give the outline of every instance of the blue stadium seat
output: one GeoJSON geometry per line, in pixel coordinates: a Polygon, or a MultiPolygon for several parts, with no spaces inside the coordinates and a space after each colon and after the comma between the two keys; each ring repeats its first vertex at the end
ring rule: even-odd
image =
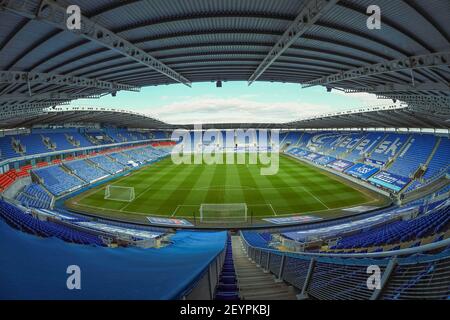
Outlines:
{"type": "Polygon", "coordinates": [[[269,244],[271,240],[271,235],[267,233],[262,233],[254,231],[243,231],[242,234],[248,243],[252,245],[253,246],[261,248],[270,248],[269,244]]]}
{"type": "Polygon", "coordinates": [[[364,158],[366,154],[370,154],[377,145],[383,140],[385,136],[383,133],[371,132],[370,132],[366,134],[366,135],[352,151],[352,152],[348,154],[345,158],[346,160],[354,162],[356,161],[364,158]]]}
{"type": "Polygon", "coordinates": [[[79,231],[63,225],[47,221],[41,221],[35,218],[16,207],[0,199],[0,216],[8,223],[12,226],[23,231],[43,237],[56,237],[68,242],[72,242],[81,244],[101,246],[105,246],[102,240],[97,236],[85,232],[79,231]]]}
{"type": "Polygon", "coordinates": [[[89,183],[106,177],[110,175],[110,173],[105,171],[104,170],[89,163],[85,160],[78,160],[74,161],[66,162],[63,164],[73,172],[76,175],[85,181],[89,183]]]}
{"type": "Polygon", "coordinates": [[[358,234],[342,238],[333,249],[348,249],[365,247],[378,246],[414,240],[422,238],[428,235],[438,233],[447,228],[450,221],[450,206],[448,205],[443,208],[431,213],[422,215],[415,219],[402,221],[403,220],[390,223],[386,225],[374,228],[370,230],[365,230],[358,234]]]}
{"type": "Polygon", "coordinates": [[[12,158],[20,156],[20,154],[15,151],[12,144],[12,137],[10,136],[3,136],[5,137],[0,137],[0,159],[5,159],[12,158]]]}
{"type": "Polygon", "coordinates": [[[386,163],[388,162],[388,160],[396,156],[401,150],[404,144],[406,143],[410,136],[405,134],[388,134],[380,144],[374,149],[369,158],[374,160],[379,161],[386,163]]]}
{"type": "Polygon", "coordinates": [[[395,161],[388,169],[389,172],[405,177],[409,177],[416,172],[420,165],[424,165],[429,157],[431,152],[435,146],[436,140],[435,136],[431,135],[423,135],[415,134],[409,142],[398,156],[395,161]]]}
{"type": "Polygon", "coordinates": [[[449,138],[442,137],[438,148],[433,157],[429,163],[426,171],[422,178],[426,181],[429,181],[434,179],[442,174],[447,172],[450,164],[449,160],[450,150],[450,142],[449,138]]]}
{"type": "Polygon", "coordinates": [[[60,167],[61,166],[56,165],[48,167],[32,170],[41,180],[46,189],[50,191],[54,195],[58,196],[62,194],[76,189],[80,187],[86,183],[82,180],[70,174],[60,167]]]}
{"type": "Polygon", "coordinates": [[[76,147],[80,147],[80,148],[84,147],[88,147],[93,146],[93,142],[92,144],[85,136],[78,132],[71,132],[66,135],[69,141],[73,141],[76,145],[76,147]]]}
{"type": "Polygon", "coordinates": [[[222,270],[220,275],[218,284],[215,290],[215,300],[240,300],[239,293],[234,266],[232,250],[232,244],[230,236],[228,236],[226,245],[225,250],[225,258],[222,270]]]}
{"type": "Polygon", "coordinates": [[[131,159],[126,153],[122,152],[119,152],[115,153],[109,154],[109,158],[110,157],[114,159],[119,163],[126,166],[131,159]]]}
{"type": "Polygon", "coordinates": [[[90,158],[89,157],[89,161],[91,161],[101,168],[102,170],[107,172],[110,174],[115,174],[125,169],[125,166],[122,164],[105,155],[100,155],[102,156],[98,156],[90,158]]]}
{"type": "Polygon", "coordinates": [[[17,135],[16,134],[15,139],[19,140],[21,145],[23,146],[25,151],[24,153],[28,155],[44,153],[47,153],[53,151],[50,149],[44,144],[42,136],[39,134],[29,134],[27,135],[17,135]]]}
{"type": "Polygon", "coordinates": [[[48,137],[52,143],[56,146],[55,151],[59,151],[72,149],[76,147],[67,140],[66,134],[61,132],[62,133],[45,133],[41,134],[45,137],[48,137]]]}
{"type": "Polygon", "coordinates": [[[24,206],[28,207],[43,208],[50,208],[52,200],[52,196],[44,189],[40,185],[35,183],[31,183],[24,188],[16,197],[17,200],[21,202],[24,206]]]}

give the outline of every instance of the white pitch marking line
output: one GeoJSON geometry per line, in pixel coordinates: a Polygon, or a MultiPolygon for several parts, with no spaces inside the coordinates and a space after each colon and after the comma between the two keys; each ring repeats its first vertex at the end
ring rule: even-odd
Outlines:
{"type": "Polygon", "coordinates": [[[176,209],[174,211],[171,216],[171,217],[175,216],[176,212],[180,209],[178,208],[185,207],[198,207],[198,205],[177,205],[176,209]]]}
{"type": "Polygon", "coordinates": [[[268,205],[271,209],[274,215],[277,216],[277,214],[273,207],[271,203],[268,203],[268,205]]]}
{"type": "MultiPolygon", "coordinates": [[[[77,206],[97,209],[101,211],[105,211],[120,212],[119,210],[115,209],[110,209],[102,207],[88,205],[79,203],[77,206]]],[[[320,213],[328,210],[318,210],[314,211],[298,212],[293,213],[281,214],[277,216],[289,216],[300,215],[308,213],[312,214],[316,213],[320,213]]],[[[157,214],[148,212],[144,213],[145,212],[131,211],[121,211],[127,213],[144,215],[149,216],[147,215],[162,217],[167,217],[167,215],[165,214],[157,214]]],[[[340,210],[344,208],[350,208],[355,206],[353,205],[349,206],[345,206],[331,209],[332,210],[340,210]]],[[[375,199],[368,202],[360,204],[362,205],[366,204],[365,205],[374,203],[378,200],[375,199]]],[[[248,205],[251,206],[259,206],[268,205],[266,204],[256,204],[252,205],[248,205]]],[[[177,218],[193,218],[190,216],[180,216],[177,218]]],[[[196,206],[194,205],[180,205],[183,206],[196,206]]],[[[259,218],[264,218],[264,216],[263,216],[259,218]]]]}
{"type": "Polygon", "coordinates": [[[248,205],[249,209],[251,207],[255,207],[259,206],[259,207],[263,206],[270,207],[272,211],[275,216],[279,216],[278,215],[274,209],[271,203],[265,203],[261,204],[250,204],[248,205]]]}
{"type": "Polygon", "coordinates": [[[95,206],[83,204],[80,204],[77,206],[91,208],[100,210],[101,211],[106,211],[107,214],[109,211],[113,212],[117,212],[126,213],[143,215],[147,216],[151,215],[149,216],[167,217],[167,215],[166,214],[162,215],[149,212],[130,211],[122,211],[117,209],[113,209],[95,206]]]}
{"type": "Polygon", "coordinates": [[[136,197],[135,198],[134,200],[130,202],[120,209],[120,211],[122,211],[126,208],[132,203],[146,193],[152,186],[151,184],[149,187],[148,187],[144,190],[136,197]]]}
{"type": "Polygon", "coordinates": [[[172,217],[174,217],[180,206],[179,204],[173,212],[171,216],[172,217]]]}
{"type": "Polygon", "coordinates": [[[318,201],[323,205],[329,210],[331,209],[321,200],[308,190],[306,188],[302,187],[303,191],[304,190],[318,201]]]}

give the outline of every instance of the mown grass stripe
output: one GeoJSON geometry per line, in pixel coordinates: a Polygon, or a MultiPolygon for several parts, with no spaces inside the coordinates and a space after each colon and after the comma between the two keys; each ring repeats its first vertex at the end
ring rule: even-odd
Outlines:
{"type": "Polygon", "coordinates": [[[176,217],[192,216],[193,212],[197,213],[200,203],[247,203],[249,209],[253,205],[254,216],[273,216],[273,212],[263,205],[270,203],[279,215],[310,212],[326,210],[326,205],[330,208],[338,208],[366,203],[369,197],[357,190],[309,165],[281,155],[280,160],[280,170],[276,176],[262,176],[260,172],[261,164],[257,165],[174,165],[170,158],[151,165],[126,177],[110,182],[118,185],[135,187],[136,197],[135,202],[127,203],[104,200],[104,186],[99,187],[74,198],[82,204],[90,205],[98,211],[116,210],[125,207],[127,212],[109,212],[122,218],[126,214],[144,216],[150,214],[171,216],[177,207],[176,217]]]}
{"type": "Polygon", "coordinates": [[[290,180],[290,174],[284,170],[284,165],[286,162],[286,158],[280,158],[280,167],[277,175],[268,176],[264,176],[257,172],[253,171],[253,175],[260,175],[259,180],[265,180],[265,184],[269,184],[274,188],[269,197],[269,191],[264,191],[267,198],[274,199],[270,201],[276,212],[282,214],[299,212],[303,212],[309,210],[314,211],[323,209],[327,209],[324,205],[304,192],[303,188],[295,186],[303,186],[303,181],[294,179],[291,184],[286,183],[286,181],[290,180]]]}
{"type": "Polygon", "coordinates": [[[173,214],[174,210],[181,204],[184,204],[190,193],[188,192],[181,192],[176,188],[187,188],[192,185],[193,181],[196,181],[205,169],[206,168],[202,166],[191,165],[186,168],[187,174],[184,174],[184,172],[180,172],[180,175],[183,174],[184,178],[176,184],[174,191],[170,192],[165,192],[164,197],[166,199],[162,201],[158,208],[158,212],[162,212],[165,210],[173,214]],[[170,210],[166,209],[170,208],[170,210]]]}

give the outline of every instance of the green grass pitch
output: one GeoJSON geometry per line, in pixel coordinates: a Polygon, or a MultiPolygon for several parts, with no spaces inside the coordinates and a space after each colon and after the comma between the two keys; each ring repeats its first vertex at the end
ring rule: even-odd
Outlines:
{"type": "Polygon", "coordinates": [[[356,188],[328,173],[286,156],[280,156],[280,166],[277,175],[265,176],[260,174],[260,164],[176,165],[168,158],[107,183],[112,185],[134,187],[135,191],[135,199],[131,203],[104,199],[106,184],[87,191],[66,201],[66,205],[70,208],[103,216],[144,222],[147,216],[160,216],[193,219],[194,215],[199,216],[199,208],[202,203],[247,203],[248,215],[257,218],[305,214],[328,217],[343,208],[366,204],[376,205],[380,200],[377,196],[361,188],[356,188]]]}

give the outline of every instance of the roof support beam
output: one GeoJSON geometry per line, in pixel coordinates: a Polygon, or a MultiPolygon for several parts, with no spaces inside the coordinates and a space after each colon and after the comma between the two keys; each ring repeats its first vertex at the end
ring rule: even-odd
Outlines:
{"type": "Polygon", "coordinates": [[[367,113],[362,113],[357,115],[357,117],[363,121],[365,121],[368,127],[377,127],[375,126],[382,127],[387,127],[389,126],[384,120],[381,116],[381,114],[377,112],[365,112],[367,113]]]}
{"type": "Polygon", "coordinates": [[[408,106],[410,111],[415,112],[420,112],[424,114],[423,118],[430,118],[435,115],[438,117],[437,122],[442,121],[445,119],[449,119],[450,115],[450,97],[437,96],[427,95],[386,95],[384,96],[380,96],[377,98],[384,99],[396,99],[405,102],[408,106]]]}
{"type": "Polygon", "coordinates": [[[414,116],[409,113],[408,110],[403,111],[399,112],[395,110],[394,113],[400,117],[406,118],[404,119],[408,121],[404,121],[407,123],[418,123],[419,125],[419,127],[426,128],[430,128],[434,126],[435,125],[424,121],[426,117],[422,117],[424,118],[414,116]]]}
{"type": "Polygon", "coordinates": [[[22,118],[26,115],[32,117],[39,114],[43,113],[43,109],[55,105],[55,103],[46,102],[38,103],[23,104],[11,105],[6,105],[0,106],[0,120],[5,121],[3,120],[10,119],[22,118]]]}
{"type": "Polygon", "coordinates": [[[26,1],[4,1],[0,3],[0,10],[6,10],[25,17],[45,22],[65,31],[72,32],[81,36],[102,46],[106,47],[119,53],[162,74],[180,83],[191,86],[191,82],[180,74],[134,45],[111,31],[101,26],[84,16],[81,17],[81,30],[69,30],[66,25],[67,17],[66,8],[52,1],[47,0],[43,0],[38,9],[34,2],[26,1]]]}
{"type": "Polygon", "coordinates": [[[96,93],[76,94],[69,94],[60,92],[62,93],[44,93],[40,94],[38,93],[34,95],[30,95],[27,93],[17,93],[7,94],[0,96],[0,102],[20,101],[25,103],[25,101],[46,100],[54,100],[54,103],[57,104],[61,101],[64,101],[85,98],[100,98],[103,94],[96,93]]]}
{"type": "Polygon", "coordinates": [[[308,0],[307,2],[299,14],[293,22],[283,34],[281,37],[252,75],[248,80],[248,85],[251,85],[255,81],[295,42],[325,13],[340,0],[308,0]]]}
{"type": "Polygon", "coordinates": [[[395,99],[409,103],[414,104],[420,104],[439,107],[450,108],[450,97],[442,97],[427,95],[399,95],[391,94],[393,95],[381,95],[377,97],[380,99],[395,99]]]}
{"type": "Polygon", "coordinates": [[[17,71],[0,71],[0,83],[17,84],[43,84],[45,85],[52,84],[77,87],[95,88],[112,91],[126,90],[129,91],[139,92],[140,88],[135,86],[124,84],[83,77],[79,77],[70,75],[61,75],[50,73],[23,72],[17,71]]]}
{"type": "Polygon", "coordinates": [[[301,87],[306,88],[318,85],[325,85],[345,81],[353,80],[365,77],[399,71],[420,69],[444,66],[450,66],[450,52],[441,52],[437,53],[415,56],[383,62],[376,64],[353,69],[320,78],[304,83],[301,87]]]}
{"type": "Polygon", "coordinates": [[[435,110],[430,110],[425,108],[415,107],[410,109],[410,111],[414,116],[419,117],[422,119],[427,119],[425,120],[430,121],[433,123],[437,126],[446,127],[446,128],[450,128],[450,112],[448,109],[446,110],[439,109],[435,110]]]}
{"type": "Polygon", "coordinates": [[[446,85],[441,83],[425,83],[413,85],[405,84],[397,84],[393,83],[391,84],[381,85],[373,87],[354,88],[350,89],[345,89],[345,93],[356,93],[360,92],[373,93],[386,93],[390,92],[413,91],[439,91],[450,92],[450,84],[446,85]]]}

